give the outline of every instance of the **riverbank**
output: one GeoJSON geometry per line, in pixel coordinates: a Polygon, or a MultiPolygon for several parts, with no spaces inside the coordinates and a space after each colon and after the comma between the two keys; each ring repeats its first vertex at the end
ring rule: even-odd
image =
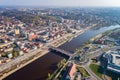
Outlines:
{"type": "MultiPolygon", "coordinates": [[[[47,54],[49,51],[47,47],[45,47],[45,50],[40,50],[40,53],[39,50],[37,52],[35,52],[35,54],[30,56],[29,56],[29,58],[26,58],[26,59],[19,61],[19,63],[16,64],[16,65],[13,63],[14,65],[9,68],[9,70],[6,71],[2,74],[2,76],[0,77],[0,80],[4,79],[6,77],[12,74],[11,74],[24,67],[24,66],[28,65],[30,63],[47,54]],[[36,55],[38,55],[36,56],[36,55]]],[[[65,40],[63,42],[61,42],[58,44],[57,45],[54,45],[55,47],[57,47],[63,44],[73,37],[73,35],[70,34],[66,34],[66,36],[62,38],[55,40],[56,41],[48,45],[53,45],[55,42],[58,42],[62,40],[65,40]],[[66,39],[66,37],[71,37],[69,39],[66,39]],[[72,37],[71,36],[72,36],[72,37]]],[[[25,54],[25,55],[29,55],[29,53],[28,54],[25,54]]],[[[23,57],[24,55],[19,57],[23,57]]],[[[12,65],[12,63],[11,64],[12,65]]],[[[75,35],[74,36],[75,36],[75,35]]],[[[77,35],[76,36],[77,36],[77,35]]],[[[36,50],[35,50],[36,51],[36,50]]],[[[6,69],[5,70],[6,70],[6,69]]]]}
{"type": "Polygon", "coordinates": [[[38,55],[33,57],[33,55],[30,60],[28,59],[29,60],[25,60],[25,63],[23,60],[23,63],[19,64],[16,68],[11,70],[6,73],[4,73],[4,74],[1,78],[0,76],[0,80],[2,80],[6,77],[10,75],[20,69],[32,62],[43,56],[49,52],[48,50],[44,51],[46,50],[42,51],[41,51],[37,54],[38,55]]]}
{"type": "Polygon", "coordinates": [[[60,46],[61,45],[65,43],[71,39],[72,40],[72,38],[73,38],[81,34],[90,28],[87,28],[85,30],[78,31],[76,34],[73,34],[71,33],[71,34],[67,34],[64,37],[61,37],[62,38],[56,39],[56,40],[52,41],[52,43],[48,43],[48,44],[46,44],[45,50],[42,50],[43,52],[41,53],[40,52],[36,53],[38,55],[34,57],[34,55],[33,56],[30,56],[30,58],[29,59],[25,60],[23,62],[22,64],[20,62],[19,65],[15,65],[15,67],[11,69],[9,71],[5,72],[5,74],[0,79],[4,79],[6,77],[17,71],[18,70],[29,64],[30,63],[47,54],[49,51],[48,51],[48,47],[47,47],[48,45],[54,45],[56,47],[60,46]],[[59,44],[56,45],[54,45],[55,44],[55,42],[59,42],[59,44]],[[63,40],[62,42],[59,42],[59,41],[63,40]],[[37,53],[40,53],[40,54],[37,53]],[[46,51],[44,52],[44,51],[46,51]]]}
{"type": "MultiPolygon", "coordinates": [[[[43,78],[40,80],[45,80],[46,77],[49,72],[52,73],[56,70],[54,70],[52,69],[54,68],[50,69],[53,65],[54,67],[54,63],[58,63],[60,62],[59,60],[63,58],[58,57],[58,56],[51,53],[50,54],[46,54],[46,55],[42,57],[37,60],[36,60],[33,62],[32,62],[25,67],[23,67],[25,68],[20,70],[22,71],[17,71],[17,73],[15,72],[16,73],[6,78],[5,80],[12,80],[16,78],[16,80],[27,80],[25,79],[31,80],[31,78],[34,79],[37,77],[39,78],[43,78]],[[21,78],[22,76],[24,77],[26,76],[30,78],[21,78]],[[33,72],[35,73],[34,77],[33,74],[30,73],[34,73],[33,72]],[[28,67],[29,69],[31,71],[28,71],[28,67]],[[22,74],[26,74],[25,76],[22,74]],[[41,64],[39,65],[38,65],[36,64],[41,64]],[[48,63],[47,65],[45,64],[48,63]],[[39,66],[41,65],[42,65],[43,66],[39,66]],[[42,68],[39,68],[40,67],[42,68]],[[43,73],[40,73],[41,72],[43,73]],[[40,75],[42,76],[39,76],[40,75]]],[[[71,51],[75,50],[75,48],[79,47],[81,45],[92,37],[99,33],[101,33],[112,28],[120,27],[119,26],[119,25],[117,26],[112,26],[104,28],[104,27],[98,30],[91,30],[85,31],[84,29],[84,33],[78,36],[69,42],[67,42],[61,46],[61,48],[68,51],[73,50],[71,51]],[[72,49],[70,48],[71,46],[72,48],[72,49]],[[90,34],[92,35],[89,35],[90,34]]],[[[56,42],[54,41],[56,40],[52,41],[52,43],[56,42]]],[[[58,40],[62,38],[61,36],[58,40]]],[[[45,45],[48,46],[50,45],[45,45]]],[[[56,41],[57,43],[57,40],[56,41]]]]}

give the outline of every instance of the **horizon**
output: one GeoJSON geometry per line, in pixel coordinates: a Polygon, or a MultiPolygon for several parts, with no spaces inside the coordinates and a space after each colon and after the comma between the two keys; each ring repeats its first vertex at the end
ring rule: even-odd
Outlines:
{"type": "Polygon", "coordinates": [[[36,0],[30,0],[32,1],[27,0],[23,1],[25,0],[19,0],[21,1],[15,0],[0,0],[0,6],[31,6],[35,7],[39,6],[48,7],[46,6],[50,7],[48,6],[53,7],[120,7],[120,1],[116,0],[105,0],[107,1],[103,0],[96,0],[98,1],[94,0],[83,0],[85,1],[81,0],[77,0],[75,1],[71,0],[67,1],[63,0],[51,0],[53,1],[49,0],[43,0],[45,1],[39,0],[40,1],[36,0]]]}
{"type": "Polygon", "coordinates": [[[0,8],[120,8],[120,6],[41,6],[35,5],[37,6],[33,5],[0,5],[0,8]]]}

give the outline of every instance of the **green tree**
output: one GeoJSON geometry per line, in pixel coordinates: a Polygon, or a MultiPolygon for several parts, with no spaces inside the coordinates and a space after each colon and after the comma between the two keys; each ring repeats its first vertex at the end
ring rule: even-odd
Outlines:
{"type": "Polygon", "coordinates": [[[7,55],[4,51],[1,55],[3,57],[7,57],[7,55]]]}
{"type": "Polygon", "coordinates": [[[17,51],[13,51],[13,57],[18,57],[19,56],[19,52],[17,51]]]}

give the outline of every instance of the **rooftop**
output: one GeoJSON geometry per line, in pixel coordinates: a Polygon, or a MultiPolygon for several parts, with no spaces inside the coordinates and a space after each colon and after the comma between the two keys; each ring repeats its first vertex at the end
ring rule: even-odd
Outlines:
{"type": "Polygon", "coordinates": [[[107,51],[109,52],[105,52],[107,53],[103,56],[108,59],[108,64],[107,69],[115,72],[119,72],[120,74],[120,52],[118,51],[107,51]]]}

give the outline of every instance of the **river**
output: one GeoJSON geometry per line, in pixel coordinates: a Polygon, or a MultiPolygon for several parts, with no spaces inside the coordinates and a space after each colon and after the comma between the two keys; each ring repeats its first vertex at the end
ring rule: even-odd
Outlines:
{"type": "MultiPolygon", "coordinates": [[[[41,57],[29,64],[17,71],[12,74],[4,79],[5,80],[45,80],[47,77],[48,73],[51,73],[57,69],[56,64],[60,62],[64,57],[54,54],[51,52],[49,52],[49,53],[41,57]]],[[[70,42],[66,42],[66,43],[58,47],[62,49],[63,49],[72,53],[74,53],[75,49],[79,47],[85,42],[89,40],[91,38],[100,33],[104,32],[108,30],[111,30],[116,28],[120,28],[120,25],[118,25],[114,26],[104,27],[97,29],[88,30],[83,33],[75,38],[73,38],[70,42]]]]}

